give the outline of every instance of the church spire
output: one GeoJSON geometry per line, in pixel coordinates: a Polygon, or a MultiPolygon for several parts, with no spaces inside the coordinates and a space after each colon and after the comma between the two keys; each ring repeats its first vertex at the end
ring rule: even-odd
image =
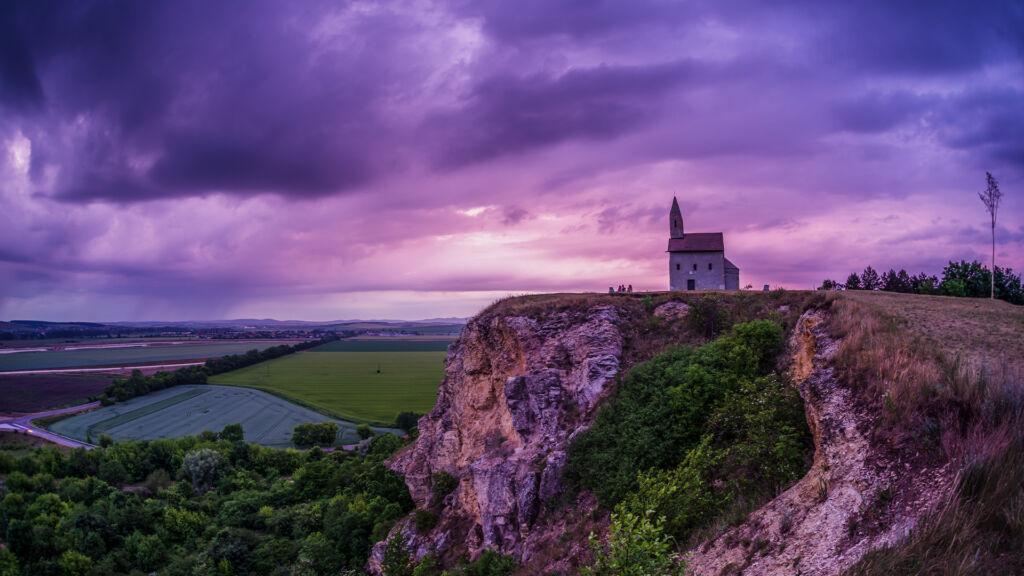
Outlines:
{"type": "Polygon", "coordinates": [[[674,195],[670,215],[670,238],[682,238],[684,234],[683,220],[679,206],[674,195]]]}

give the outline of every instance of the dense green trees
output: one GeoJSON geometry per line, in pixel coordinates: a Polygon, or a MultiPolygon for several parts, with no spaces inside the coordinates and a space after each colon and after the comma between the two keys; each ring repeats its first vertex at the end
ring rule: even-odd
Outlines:
{"type": "Polygon", "coordinates": [[[374,542],[384,538],[395,521],[412,511],[412,502],[402,479],[381,464],[387,448],[403,445],[391,434],[392,444],[373,439],[378,451],[365,457],[342,451],[326,454],[321,451],[272,450],[238,441],[241,429],[229,426],[220,434],[144,442],[116,443],[105,449],[75,450],[65,455],[55,449],[36,449],[28,455],[0,460],[7,469],[0,506],[0,539],[8,546],[0,549],[0,574],[41,575],[59,574],[110,575],[155,572],[168,575],[337,574],[363,566],[374,542]],[[124,484],[123,489],[106,481],[104,477],[124,484]]]}
{"type": "Polygon", "coordinates": [[[681,541],[717,519],[746,511],[771,498],[802,475],[810,465],[811,441],[798,391],[783,377],[772,373],[782,344],[782,329],[770,321],[759,321],[735,325],[732,332],[699,348],[674,348],[630,370],[618,387],[617,395],[599,411],[595,423],[572,442],[564,475],[570,492],[585,488],[593,490],[602,506],[614,509],[610,547],[598,547],[590,574],[676,574],[682,567],[667,543],[681,541]],[[636,566],[630,567],[628,558],[635,558],[636,566]]]}
{"type": "Polygon", "coordinates": [[[1017,305],[1024,305],[1024,290],[1021,283],[1021,277],[1008,268],[995,267],[995,275],[993,279],[989,269],[979,262],[963,260],[959,262],[950,261],[944,268],[941,282],[937,276],[921,273],[916,276],[910,276],[903,268],[898,271],[890,269],[879,278],[877,274],[870,266],[866,267],[862,274],[852,273],[843,286],[828,279],[823,284],[823,288],[844,287],[848,290],[878,290],[894,292],[924,294],[938,294],[961,297],[988,298],[994,282],[995,297],[1017,305]]]}
{"type": "Polygon", "coordinates": [[[336,442],[339,429],[338,423],[331,421],[327,421],[316,423],[304,423],[299,425],[294,428],[292,438],[292,443],[299,447],[320,446],[328,446],[332,445],[336,442]]]}

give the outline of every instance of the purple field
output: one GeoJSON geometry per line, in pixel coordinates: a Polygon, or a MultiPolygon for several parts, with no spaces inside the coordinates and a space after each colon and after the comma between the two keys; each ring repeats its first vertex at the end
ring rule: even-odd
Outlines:
{"type": "Polygon", "coordinates": [[[88,396],[98,394],[112,381],[111,374],[35,374],[26,375],[0,376],[0,413],[25,413],[42,411],[48,408],[84,401],[88,396]]]}

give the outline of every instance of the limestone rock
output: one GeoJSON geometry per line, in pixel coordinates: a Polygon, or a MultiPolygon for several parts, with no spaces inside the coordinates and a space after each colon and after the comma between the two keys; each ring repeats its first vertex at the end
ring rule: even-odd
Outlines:
{"type": "MultiPolygon", "coordinates": [[[[458,488],[447,499],[438,526],[422,535],[411,529],[408,520],[400,522],[391,533],[404,532],[418,558],[431,551],[442,558],[467,553],[473,558],[486,548],[527,560],[543,544],[557,538],[564,527],[546,517],[553,513],[546,504],[560,497],[564,489],[561,479],[569,439],[592,422],[598,402],[610,391],[622,361],[623,338],[617,309],[608,306],[532,317],[483,314],[470,322],[450,349],[436,407],[419,422],[420,435],[416,442],[394,457],[389,465],[404,477],[417,507],[427,507],[431,496],[431,476],[443,470],[460,480],[458,488]]],[[[378,542],[367,568],[377,574],[384,544],[378,542]]]]}
{"type": "Polygon", "coordinates": [[[670,301],[657,307],[654,312],[656,316],[664,318],[667,320],[675,320],[686,316],[689,312],[690,306],[681,302],[670,301]]]}

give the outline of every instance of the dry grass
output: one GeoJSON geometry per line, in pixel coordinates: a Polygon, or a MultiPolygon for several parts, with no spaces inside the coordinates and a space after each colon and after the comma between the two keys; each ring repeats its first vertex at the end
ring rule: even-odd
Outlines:
{"type": "Polygon", "coordinates": [[[903,322],[910,332],[926,338],[950,359],[960,356],[967,364],[978,369],[985,365],[1002,365],[1020,370],[1024,368],[1024,306],[1015,306],[999,300],[901,294],[884,292],[850,291],[842,295],[864,306],[903,322]]]}
{"type": "Polygon", "coordinates": [[[923,520],[916,531],[902,544],[868,554],[847,574],[1024,574],[1024,383],[1021,378],[1024,347],[1020,339],[1024,310],[1004,303],[939,297],[851,292],[831,298],[831,333],[844,338],[837,360],[843,376],[879,414],[877,436],[890,440],[890,446],[905,457],[919,454],[918,463],[925,459],[947,461],[957,473],[954,490],[940,507],[923,520]]]}

